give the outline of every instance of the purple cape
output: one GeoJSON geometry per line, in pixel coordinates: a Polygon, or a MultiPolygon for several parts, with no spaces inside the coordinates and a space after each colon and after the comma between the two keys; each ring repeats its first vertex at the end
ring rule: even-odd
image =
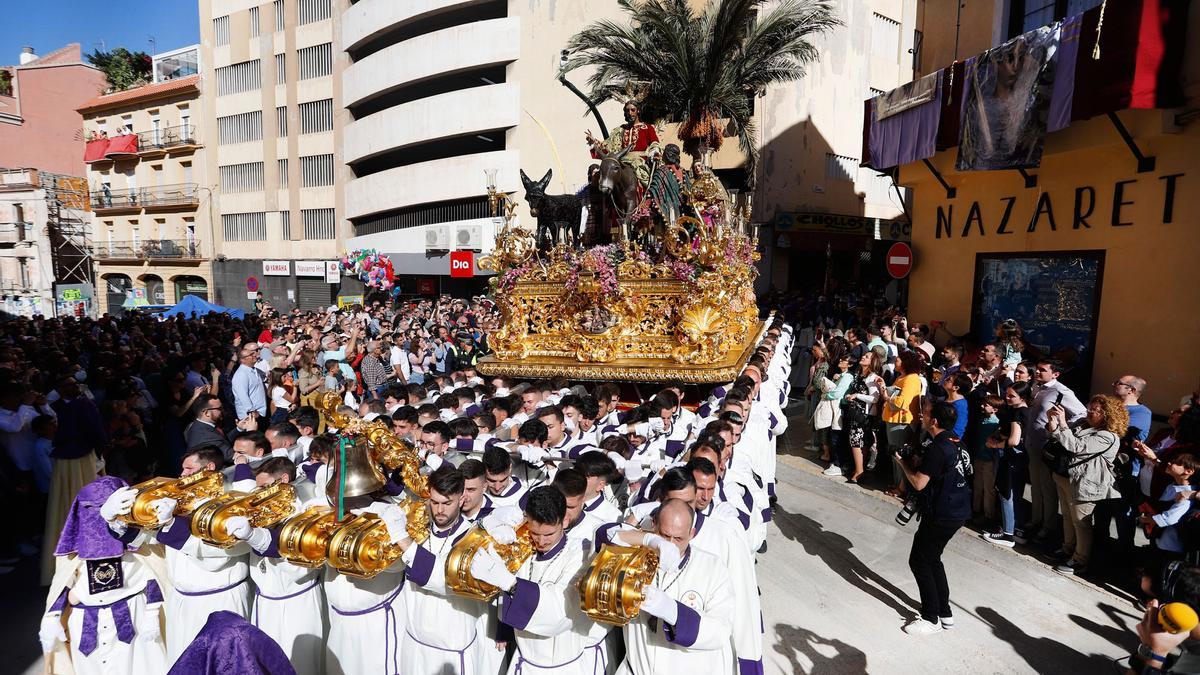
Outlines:
{"type": "Polygon", "coordinates": [[[102,476],[83,487],[74,500],[63,527],[55,552],[56,557],[75,553],[82,559],[98,559],[118,557],[124,553],[126,546],[109,528],[100,511],[103,504],[118,489],[128,485],[118,477],[102,476]]]}
{"type": "Polygon", "coordinates": [[[238,615],[228,611],[211,612],[205,625],[193,641],[169,670],[168,675],[295,675],[295,671],[284,652],[273,639],[238,615]]]}

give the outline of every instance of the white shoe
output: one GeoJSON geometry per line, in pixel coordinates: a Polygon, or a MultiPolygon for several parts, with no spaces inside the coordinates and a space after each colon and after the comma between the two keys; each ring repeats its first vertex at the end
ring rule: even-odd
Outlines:
{"type": "Polygon", "coordinates": [[[823,471],[823,475],[830,476],[843,476],[842,470],[837,465],[833,465],[823,471]]]}
{"type": "Polygon", "coordinates": [[[940,617],[940,624],[943,630],[949,630],[953,628],[954,624],[954,619],[952,615],[948,617],[940,617]]]}
{"type": "Polygon", "coordinates": [[[930,635],[942,632],[943,628],[939,624],[930,622],[922,618],[918,618],[905,625],[902,630],[907,634],[912,635],[930,635]]]}

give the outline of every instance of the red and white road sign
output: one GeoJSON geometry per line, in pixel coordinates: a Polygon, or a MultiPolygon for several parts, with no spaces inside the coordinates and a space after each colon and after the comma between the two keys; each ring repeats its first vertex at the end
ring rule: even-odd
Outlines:
{"type": "Polygon", "coordinates": [[[912,249],[907,243],[901,242],[896,242],[889,249],[886,256],[886,269],[890,276],[896,279],[902,279],[908,276],[911,271],[914,262],[912,249]]]}

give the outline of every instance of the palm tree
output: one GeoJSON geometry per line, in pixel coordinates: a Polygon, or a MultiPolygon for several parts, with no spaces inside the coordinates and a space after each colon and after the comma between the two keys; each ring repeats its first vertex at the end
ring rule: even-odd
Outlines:
{"type": "Polygon", "coordinates": [[[738,138],[739,146],[748,159],[746,168],[752,182],[757,161],[757,134],[752,116],[751,97],[764,93],[768,86],[796,81],[805,75],[805,67],[820,57],[812,40],[842,23],[835,15],[831,0],[781,0],[774,9],[758,17],[767,0],[711,0],[701,15],[692,10],[687,0],[617,0],[629,19],[627,26],[608,20],[595,21],[568,41],[569,58],[563,71],[588,66],[595,68],[588,81],[591,98],[598,103],[623,96],[630,88],[644,93],[642,118],[653,123],[664,119],[681,123],[677,132],[689,156],[700,157],[721,147],[726,128],[738,138]]]}

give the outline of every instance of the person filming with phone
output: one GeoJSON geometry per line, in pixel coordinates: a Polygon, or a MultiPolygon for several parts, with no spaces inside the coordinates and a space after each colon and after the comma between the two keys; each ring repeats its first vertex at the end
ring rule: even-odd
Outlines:
{"type": "Polygon", "coordinates": [[[958,415],[953,405],[942,402],[927,402],[921,409],[922,426],[928,436],[921,453],[914,453],[903,447],[895,454],[895,461],[917,493],[913,499],[920,523],[914,537],[908,563],[917,583],[921,603],[920,616],[903,627],[909,635],[930,635],[952,627],[954,623],[951,607],[948,581],[941,557],[948,542],[971,516],[971,469],[970,458],[961,441],[952,432],[958,415]]]}

